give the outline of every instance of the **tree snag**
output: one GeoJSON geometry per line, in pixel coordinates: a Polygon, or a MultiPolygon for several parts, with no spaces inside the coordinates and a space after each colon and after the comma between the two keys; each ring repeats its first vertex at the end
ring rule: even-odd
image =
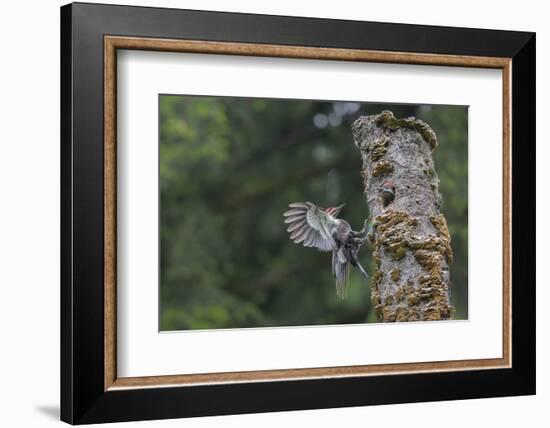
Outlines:
{"type": "Polygon", "coordinates": [[[380,115],[362,116],[354,122],[352,127],[355,143],[362,153],[364,187],[372,222],[369,238],[374,247],[373,256],[377,267],[371,281],[371,301],[379,319],[385,322],[402,321],[439,320],[452,318],[454,311],[449,299],[449,266],[453,257],[446,220],[440,210],[439,180],[434,168],[432,152],[438,145],[436,134],[427,123],[414,118],[396,119],[391,111],[383,111],[380,115]]]}

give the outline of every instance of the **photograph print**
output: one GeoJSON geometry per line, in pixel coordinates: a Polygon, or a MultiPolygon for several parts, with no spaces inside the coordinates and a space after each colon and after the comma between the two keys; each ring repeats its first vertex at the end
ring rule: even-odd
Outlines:
{"type": "Polygon", "coordinates": [[[468,320],[468,106],[440,105],[383,104],[374,102],[297,100],[163,94],[159,95],[160,252],[160,288],[159,331],[358,324],[392,322],[468,320]]]}

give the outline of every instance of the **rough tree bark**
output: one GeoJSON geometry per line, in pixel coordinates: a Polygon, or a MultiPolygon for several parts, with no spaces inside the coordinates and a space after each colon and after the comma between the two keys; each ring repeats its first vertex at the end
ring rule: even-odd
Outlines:
{"type": "Polygon", "coordinates": [[[391,112],[385,111],[378,115],[359,117],[352,126],[356,146],[360,149],[363,163],[364,187],[372,222],[369,238],[374,247],[373,256],[377,266],[371,282],[371,300],[379,319],[385,322],[450,319],[454,312],[449,299],[449,266],[453,257],[446,220],[440,210],[441,197],[439,191],[439,180],[434,168],[432,152],[437,146],[437,136],[428,124],[415,118],[396,119],[391,112]],[[380,194],[381,187],[389,181],[395,186],[395,198],[385,207],[380,194]]]}

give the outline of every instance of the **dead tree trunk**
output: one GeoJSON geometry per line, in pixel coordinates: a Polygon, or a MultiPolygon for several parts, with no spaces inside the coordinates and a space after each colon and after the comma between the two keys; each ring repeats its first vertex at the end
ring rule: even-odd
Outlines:
{"type": "Polygon", "coordinates": [[[364,188],[372,220],[372,228],[368,237],[374,247],[373,256],[377,266],[371,282],[371,300],[379,319],[385,322],[450,319],[454,312],[449,299],[449,265],[452,261],[452,252],[446,220],[440,210],[439,180],[434,168],[432,152],[437,146],[436,133],[424,122],[414,118],[396,119],[391,112],[385,111],[378,115],[359,117],[352,126],[356,146],[360,149],[363,163],[364,188]],[[381,191],[393,187],[395,194],[381,191]]]}

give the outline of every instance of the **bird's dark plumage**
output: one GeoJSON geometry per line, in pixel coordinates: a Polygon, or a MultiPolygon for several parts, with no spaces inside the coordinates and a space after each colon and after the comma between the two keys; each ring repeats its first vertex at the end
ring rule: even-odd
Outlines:
{"type": "Polygon", "coordinates": [[[384,209],[386,207],[391,203],[392,203],[395,198],[395,191],[396,191],[394,182],[392,180],[389,180],[385,181],[380,189],[380,195],[384,209]]]}
{"type": "Polygon", "coordinates": [[[289,204],[290,209],[284,213],[285,222],[288,226],[287,230],[290,234],[290,239],[297,244],[301,244],[306,247],[314,247],[321,251],[332,251],[332,272],[336,280],[336,293],[341,298],[346,298],[349,279],[350,264],[356,268],[368,279],[368,274],[358,260],[358,252],[365,239],[366,224],[362,231],[354,232],[348,222],[337,217],[344,205],[336,207],[321,208],[310,202],[296,202],[289,204]]]}

